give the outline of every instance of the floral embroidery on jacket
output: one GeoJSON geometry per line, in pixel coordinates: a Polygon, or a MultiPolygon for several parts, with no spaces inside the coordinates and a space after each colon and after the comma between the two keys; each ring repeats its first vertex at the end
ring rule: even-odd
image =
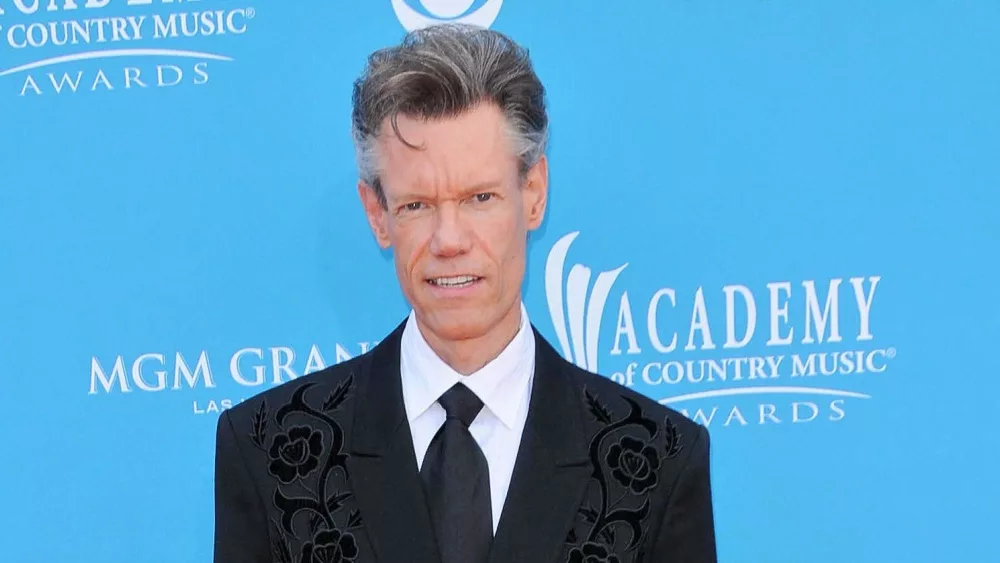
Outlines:
{"type": "Polygon", "coordinates": [[[350,376],[329,393],[319,408],[307,401],[306,394],[316,383],[306,383],[297,388],[289,401],[272,414],[264,398],[252,419],[250,441],[267,456],[267,472],[277,480],[272,499],[280,518],[272,523],[272,555],[277,563],[352,563],[359,557],[358,543],[352,531],[363,525],[359,512],[355,510],[346,511],[347,503],[352,497],[352,492],[341,490],[347,485],[348,471],[344,429],[333,416],[349,396],[354,386],[354,376],[350,376]],[[292,539],[302,546],[294,550],[292,539]]]}
{"type": "Polygon", "coordinates": [[[586,498],[579,512],[581,517],[567,535],[567,543],[571,545],[567,557],[567,563],[625,563],[624,556],[630,553],[634,557],[646,534],[645,522],[650,512],[650,494],[660,483],[659,472],[664,461],[678,455],[682,449],[680,432],[668,416],[661,427],[645,415],[637,402],[629,397],[622,397],[629,409],[628,414],[617,418],[600,399],[589,391],[585,391],[586,408],[595,421],[603,425],[592,438],[589,449],[593,471],[586,498]]]}

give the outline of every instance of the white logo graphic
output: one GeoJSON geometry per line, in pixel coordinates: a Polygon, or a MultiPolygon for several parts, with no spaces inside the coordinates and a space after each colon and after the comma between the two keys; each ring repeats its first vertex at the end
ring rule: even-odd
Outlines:
{"type": "Polygon", "coordinates": [[[246,33],[256,15],[255,7],[227,4],[215,9],[209,0],[88,0],[52,0],[43,5],[37,1],[13,0],[13,8],[3,9],[11,0],[0,0],[0,77],[19,76],[17,93],[20,97],[118,91],[140,91],[145,89],[208,84],[213,65],[234,60],[229,55],[186,48],[194,40],[201,46],[206,41],[228,41],[227,36],[240,36],[246,33]]]}
{"type": "Polygon", "coordinates": [[[474,0],[420,0],[420,3],[430,16],[422,14],[409,5],[406,0],[392,0],[392,6],[402,26],[408,31],[413,31],[437,24],[444,23],[462,23],[487,28],[491,26],[498,16],[504,0],[489,0],[477,10],[468,13],[469,8],[473,5],[474,0]]]}
{"type": "Polygon", "coordinates": [[[202,349],[192,353],[153,351],[130,357],[121,354],[91,358],[89,396],[128,396],[134,393],[159,393],[179,398],[188,404],[194,415],[216,414],[271,386],[276,386],[368,352],[379,341],[361,341],[356,346],[337,343],[322,346],[315,344],[304,347],[274,346],[270,347],[252,346],[222,353],[218,350],[202,349]]]}
{"type": "Polygon", "coordinates": [[[627,263],[613,270],[602,272],[598,275],[589,297],[587,293],[591,275],[591,269],[578,263],[572,267],[566,279],[565,294],[563,290],[563,275],[565,259],[572,241],[579,235],[579,231],[563,236],[552,248],[547,259],[545,271],[545,287],[549,310],[557,336],[565,357],[580,367],[596,373],[598,368],[598,338],[606,300],[614,282],[627,263]]]}
{"type": "Polygon", "coordinates": [[[755,290],[752,285],[732,284],[686,288],[660,287],[647,295],[633,286],[620,292],[613,332],[604,346],[599,343],[602,320],[612,286],[629,263],[598,274],[591,285],[592,270],[579,263],[565,271],[566,256],[579,231],[561,237],[550,250],[545,267],[545,291],[548,308],[563,356],[580,367],[631,388],[638,385],[662,404],[679,405],[681,412],[702,423],[745,426],[844,420],[848,400],[871,399],[868,393],[842,388],[868,385],[868,381],[883,379],[897,353],[895,348],[876,344],[872,318],[881,277],[877,275],[767,282],[755,290]],[[608,358],[612,366],[598,372],[598,356],[608,358]]]}

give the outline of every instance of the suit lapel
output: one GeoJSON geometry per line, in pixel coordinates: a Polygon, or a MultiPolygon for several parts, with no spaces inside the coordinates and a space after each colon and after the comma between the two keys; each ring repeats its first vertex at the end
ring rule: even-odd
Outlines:
{"type": "Polygon", "coordinates": [[[491,555],[491,563],[552,563],[560,552],[582,500],[591,471],[579,392],[557,353],[532,326],[535,333],[536,347],[535,374],[528,415],[512,479],[491,555]]]}
{"type": "Polygon", "coordinates": [[[362,517],[379,560],[385,563],[408,561],[419,563],[436,563],[440,560],[419,475],[409,426],[406,419],[400,378],[399,349],[404,320],[373,352],[366,374],[361,380],[352,429],[352,454],[348,461],[353,488],[361,510],[362,517]]]}

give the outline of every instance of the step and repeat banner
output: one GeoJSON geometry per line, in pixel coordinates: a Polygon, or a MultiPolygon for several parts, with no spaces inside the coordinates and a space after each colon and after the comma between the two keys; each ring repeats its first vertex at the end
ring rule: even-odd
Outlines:
{"type": "Polygon", "coordinates": [[[350,132],[350,88],[370,51],[397,42],[407,30],[446,20],[468,21],[503,31],[529,47],[549,93],[552,129],[550,215],[531,241],[525,300],[532,322],[569,359],[673,407],[710,428],[720,561],[731,563],[1000,561],[994,537],[1000,499],[997,426],[1000,325],[998,295],[1000,140],[1000,4],[992,0],[861,1],[745,0],[595,1],[513,0],[0,0],[0,560],[99,563],[210,562],[212,550],[214,430],[220,412],[270,387],[366,352],[408,313],[388,254],[378,250],[361,212],[350,132]]]}

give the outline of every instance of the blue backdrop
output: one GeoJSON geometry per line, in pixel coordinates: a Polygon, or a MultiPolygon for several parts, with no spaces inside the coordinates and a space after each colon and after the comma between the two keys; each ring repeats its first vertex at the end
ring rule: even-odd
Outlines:
{"type": "Polygon", "coordinates": [[[568,358],[672,405],[711,428],[720,559],[727,563],[996,561],[998,412],[997,187],[1000,176],[1000,3],[990,0],[883,2],[698,1],[414,0],[317,1],[211,0],[0,0],[0,445],[0,543],[4,561],[157,562],[211,561],[214,428],[219,411],[270,386],[366,351],[407,313],[389,258],[377,250],[359,207],[349,125],[351,83],[370,51],[398,41],[406,28],[449,17],[469,18],[510,34],[530,48],[549,93],[553,126],[550,215],[532,239],[525,301],[533,322],[568,358]]]}

